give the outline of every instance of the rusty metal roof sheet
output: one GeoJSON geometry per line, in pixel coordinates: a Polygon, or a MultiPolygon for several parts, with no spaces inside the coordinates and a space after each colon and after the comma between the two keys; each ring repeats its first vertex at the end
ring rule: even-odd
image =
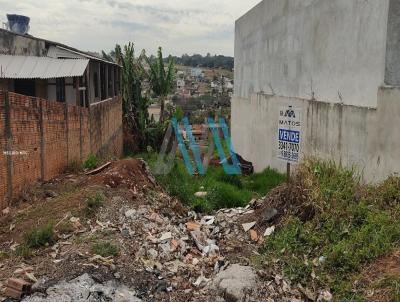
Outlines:
{"type": "Polygon", "coordinates": [[[36,78],[41,79],[71,77],[82,76],[89,62],[89,59],[59,59],[47,57],[24,56],[0,55],[0,78],[19,79],[32,79],[36,78]]]}

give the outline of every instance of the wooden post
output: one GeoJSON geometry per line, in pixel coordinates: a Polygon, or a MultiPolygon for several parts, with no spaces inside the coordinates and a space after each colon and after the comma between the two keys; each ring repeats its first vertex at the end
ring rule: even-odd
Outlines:
{"type": "Polygon", "coordinates": [[[290,184],[290,177],[291,169],[291,165],[288,161],[287,164],[287,183],[290,184]]]}

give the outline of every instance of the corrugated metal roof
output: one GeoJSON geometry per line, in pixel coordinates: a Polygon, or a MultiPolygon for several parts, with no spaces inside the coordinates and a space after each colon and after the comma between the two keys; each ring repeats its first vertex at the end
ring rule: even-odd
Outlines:
{"type": "Polygon", "coordinates": [[[89,62],[89,59],[58,59],[47,57],[24,56],[0,55],[0,78],[19,79],[31,79],[36,78],[43,79],[67,77],[71,77],[82,76],[89,62]]]}

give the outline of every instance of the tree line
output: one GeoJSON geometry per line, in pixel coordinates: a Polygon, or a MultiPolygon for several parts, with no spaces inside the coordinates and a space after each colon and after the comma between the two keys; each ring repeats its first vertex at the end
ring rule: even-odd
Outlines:
{"type": "Polygon", "coordinates": [[[199,54],[190,55],[186,54],[182,55],[181,57],[173,56],[163,59],[167,62],[171,57],[177,65],[181,65],[194,67],[213,68],[223,68],[231,71],[234,67],[234,58],[229,56],[217,55],[212,56],[209,52],[205,57],[199,54]]]}

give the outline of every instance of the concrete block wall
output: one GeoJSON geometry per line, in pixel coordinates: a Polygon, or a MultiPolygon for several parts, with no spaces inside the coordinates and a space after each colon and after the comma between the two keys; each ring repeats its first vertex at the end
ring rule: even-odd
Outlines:
{"type": "Polygon", "coordinates": [[[400,23],[400,0],[363,1],[359,0],[264,0],[235,22],[235,94],[232,101],[232,137],[235,150],[255,165],[256,170],[260,171],[269,166],[286,173],[286,164],[277,159],[278,112],[281,105],[289,105],[303,110],[302,157],[313,156],[342,163],[347,166],[356,166],[366,182],[379,182],[392,173],[400,173],[400,142],[396,122],[400,117],[400,37],[398,28],[400,23]]]}
{"type": "Polygon", "coordinates": [[[301,159],[310,156],[335,161],[349,167],[355,167],[365,182],[380,182],[390,175],[400,173],[400,137],[396,123],[400,116],[400,88],[383,87],[378,90],[378,108],[371,108],[329,103],[312,100],[275,96],[263,94],[253,94],[250,100],[235,98],[232,107],[232,139],[235,150],[246,159],[252,161],[257,172],[269,167],[277,169],[283,173],[286,173],[286,163],[277,158],[278,142],[278,119],[280,106],[289,105],[302,110],[302,147],[301,159]]]}
{"type": "Polygon", "coordinates": [[[22,191],[34,182],[41,180],[46,181],[62,173],[69,164],[74,161],[82,162],[92,153],[105,157],[114,156],[118,157],[122,155],[122,104],[120,96],[93,105],[89,108],[84,108],[8,92],[0,91],[0,128],[2,132],[0,139],[0,209],[6,207],[13,198],[17,198],[22,191]]]}
{"type": "Polygon", "coordinates": [[[389,85],[400,85],[399,63],[400,41],[398,33],[398,26],[400,14],[400,0],[363,1],[359,0],[264,0],[246,14],[236,21],[235,32],[235,97],[249,99],[253,93],[263,93],[308,99],[314,98],[320,101],[367,107],[377,107],[377,88],[385,83],[389,85]]]}

